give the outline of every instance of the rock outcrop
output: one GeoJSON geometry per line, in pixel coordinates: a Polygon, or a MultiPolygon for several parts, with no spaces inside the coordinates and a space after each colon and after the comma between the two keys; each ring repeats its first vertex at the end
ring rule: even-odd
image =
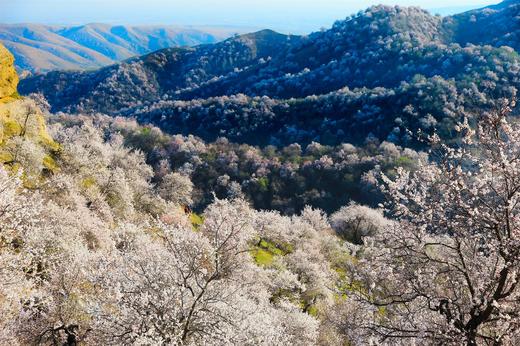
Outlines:
{"type": "Polygon", "coordinates": [[[18,172],[20,168],[24,168],[23,182],[27,186],[35,186],[43,169],[52,172],[57,168],[54,158],[59,146],[52,138],[47,131],[45,117],[39,106],[32,99],[20,97],[17,92],[17,87],[19,79],[15,69],[13,56],[5,47],[0,44],[0,164],[12,172],[18,172]]]}
{"type": "Polygon", "coordinates": [[[14,67],[14,58],[12,54],[0,43],[0,103],[5,103],[10,101],[16,98],[17,94],[17,87],[19,80],[18,76],[14,67]]]}

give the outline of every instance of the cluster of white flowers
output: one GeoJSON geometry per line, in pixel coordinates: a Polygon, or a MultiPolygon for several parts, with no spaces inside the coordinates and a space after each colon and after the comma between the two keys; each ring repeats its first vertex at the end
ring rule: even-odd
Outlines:
{"type": "Polygon", "coordinates": [[[375,234],[362,262],[365,270],[357,273],[367,289],[357,291],[353,300],[365,307],[365,318],[347,325],[364,331],[367,337],[379,336],[382,340],[397,339],[431,343],[479,345],[490,343],[512,345],[519,341],[520,289],[517,284],[520,271],[520,208],[518,202],[520,198],[520,167],[517,163],[520,153],[520,129],[517,123],[510,123],[507,118],[510,108],[505,104],[500,111],[482,115],[476,133],[465,123],[458,125],[464,146],[454,149],[440,144],[441,155],[438,163],[425,164],[415,173],[400,171],[396,180],[385,178],[385,189],[389,199],[388,212],[397,218],[400,222],[375,234]]]}
{"type": "Polygon", "coordinates": [[[316,344],[322,336],[335,334],[334,328],[322,328],[318,319],[334,305],[333,292],[335,273],[327,263],[335,251],[341,251],[341,243],[333,236],[324,213],[308,208],[300,216],[286,217],[277,213],[255,211],[239,196],[233,200],[213,200],[196,223],[183,207],[191,203],[192,185],[189,177],[176,173],[163,173],[157,185],[152,183],[153,171],[145,162],[143,153],[124,147],[122,137],[117,134],[106,135],[99,126],[83,119],[73,126],[56,123],[50,129],[59,146],[59,153],[54,155],[59,169],[38,181],[36,189],[27,186],[35,177],[20,173],[12,175],[0,167],[0,282],[1,344],[72,344],[76,343],[114,345],[126,344],[155,345],[173,344],[244,345],[272,345],[316,344]],[[260,253],[268,257],[269,261],[261,260],[260,253]]]}

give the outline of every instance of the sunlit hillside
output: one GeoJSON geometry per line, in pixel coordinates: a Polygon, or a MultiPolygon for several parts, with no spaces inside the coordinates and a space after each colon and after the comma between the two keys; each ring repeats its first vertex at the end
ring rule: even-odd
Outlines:
{"type": "Polygon", "coordinates": [[[519,23],[520,3],[509,0],[496,5],[451,16],[436,16],[418,7],[373,6],[310,35],[287,35],[265,29],[198,46],[197,39],[213,41],[212,35],[196,32],[196,37],[170,32],[161,44],[154,39],[161,29],[91,25],[65,29],[50,35],[31,37],[31,45],[47,46],[56,33],[115,63],[97,69],[69,71],[61,60],[52,60],[57,70],[20,79],[15,68],[41,56],[31,49],[15,51],[18,60],[0,43],[0,346],[49,345],[300,346],[393,345],[517,346],[520,342],[520,127],[517,93],[520,86],[519,23]],[[194,46],[161,48],[162,43],[194,46]],[[144,54],[119,62],[129,54],[144,54]]]}

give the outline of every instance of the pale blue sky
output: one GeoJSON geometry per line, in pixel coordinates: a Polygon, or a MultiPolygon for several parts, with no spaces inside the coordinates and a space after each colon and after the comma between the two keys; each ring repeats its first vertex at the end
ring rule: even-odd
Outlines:
{"type": "Polygon", "coordinates": [[[168,24],[191,25],[232,25],[268,28],[301,33],[316,30],[323,26],[328,28],[336,19],[342,19],[349,15],[374,4],[383,3],[392,5],[419,6],[444,14],[497,3],[501,0],[395,0],[391,1],[379,0],[268,0],[0,0],[2,11],[0,15],[0,23],[25,23],[29,22],[51,24],[82,24],[96,22],[124,24],[168,24]]]}

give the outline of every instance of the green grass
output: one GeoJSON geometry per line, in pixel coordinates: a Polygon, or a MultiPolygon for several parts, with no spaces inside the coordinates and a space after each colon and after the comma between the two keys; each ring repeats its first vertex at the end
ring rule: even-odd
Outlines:
{"type": "Polygon", "coordinates": [[[202,225],[204,221],[202,217],[199,215],[193,212],[189,215],[190,221],[194,229],[196,230],[202,225]]]}
{"type": "Polygon", "coordinates": [[[266,250],[267,251],[274,255],[282,255],[284,254],[282,250],[278,248],[275,244],[262,239],[260,242],[259,247],[266,250]]]}
{"type": "Polygon", "coordinates": [[[407,168],[408,167],[413,167],[414,163],[414,161],[410,158],[406,156],[402,156],[395,160],[395,165],[398,166],[407,168]]]}
{"type": "Polygon", "coordinates": [[[256,264],[260,266],[269,266],[274,262],[275,257],[279,256],[283,256],[293,251],[293,248],[291,244],[279,244],[269,241],[265,239],[261,239],[251,251],[251,254],[256,264]]]}
{"type": "Polygon", "coordinates": [[[307,313],[312,316],[314,317],[318,317],[318,310],[316,306],[315,305],[311,305],[307,310],[307,313]]]}
{"type": "Polygon", "coordinates": [[[258,179],[258,184],[260,188],[260,191],[265,192],[267,192],[269,188],[269,179],[267,177],[263,177],[258,179]]]}
{"type": "Polygon", "coordinates": [[[274,255],[270,252],[266,250],[259,248],[260,249],[255,249],[251,251],[251,253],[256,264],[260,266],[269,266],[273,263],[274,257],[274,255]]]}

